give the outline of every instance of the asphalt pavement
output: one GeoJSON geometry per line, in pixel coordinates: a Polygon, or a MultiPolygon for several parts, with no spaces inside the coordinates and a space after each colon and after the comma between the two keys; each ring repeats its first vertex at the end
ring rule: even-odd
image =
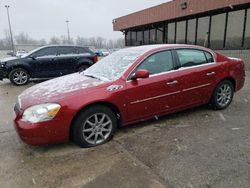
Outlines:
{"type": "Polygon", "coordinates": [[[213,187],[224,188],[235,187],[250,188],[250,72],[247,72],[246,84],[244,88],[236,94],[230,107],[221,111],[211,110],[209,106],[203,106],[159,118],[160,119],[148,121],[118,130],[113,139],[108,143],[94,148],[82,149],[70,143],[39,147],[29,146],[20,141],[12,125],[13,107],[17,96],[25,89],[37,83],[32,83],[26,86],[18,87],[13,85],[8,81],[0,82],[0,187],[8,188],[23,187],[105,187],[110,188],[114,187],[143,188],[151,187],[190,188],[200,187],[208,188],[213,187]]]}

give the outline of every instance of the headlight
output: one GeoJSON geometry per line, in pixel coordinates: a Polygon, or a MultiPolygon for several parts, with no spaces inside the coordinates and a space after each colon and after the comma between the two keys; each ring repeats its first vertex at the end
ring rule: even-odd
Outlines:
{"type": "Polygon", "coordinates": [[[49,103],[45,103],[47,104],[44,104],[32,106],[26,109],[23,114],[22,120],[25,121],[29,122],[34,123],[42,122],[52,120],[56,115],[59,111],[61,107],[59,104],[49,103]]]}

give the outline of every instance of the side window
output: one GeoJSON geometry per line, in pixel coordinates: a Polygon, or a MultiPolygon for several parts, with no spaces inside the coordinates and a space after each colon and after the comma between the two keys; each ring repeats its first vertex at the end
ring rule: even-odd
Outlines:
{"type": "Polygon", "coordinates": [[[200,50],[184,49],[179,49],[181,50],[176,50],[179,60],[181,67],[187,67],[199,65],[207,63],[207,59],[204,52],[200,50]]]}
{"type": "Polygon", "coordinates": [[[214,62],[214,58],[213,57],[210,53],[206,52],[205,51],[205,55],[207,59],[207,62],[210,63],[214,62]]]}
{"type": "Polygon", "coordinates": [[[89,53],[88,52],[85,48],[84,48],[77,47],[77,50],[79,54],[89,53]]]}
{"type": "Polygon", "coordinates": [[[35,57],[39,57],[52,56],[56,56],[57,52],[56,47],[50,47],[42,49],[37,52],[36,52],[32,55],[35,57]]]}
{"type": "Polygon", "coordinates": [[[171,51],[166,51],[162,52],[159,52],[150,56],[139,65],[136,70],[141,69],[145,69],[149,71],[150,75],[159,73],[166,72],[172,70],[173,70],[174,67],[172,55],[171,51]]]}
{"type": "Polygon", "coordinates": [[[61,55],[69,55],[76,54],[76,49],[73,47],[58,47],[58,53],[59,57],[61,55]]]}

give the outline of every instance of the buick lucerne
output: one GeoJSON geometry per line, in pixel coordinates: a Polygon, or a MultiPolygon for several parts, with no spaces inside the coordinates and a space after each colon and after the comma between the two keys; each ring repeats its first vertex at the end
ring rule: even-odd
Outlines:
{"type": "Polygon", "coordinates": [[[81,147],[90,147],[102,144],[110,140],[116,129],[137,122],[205,104],[211,104],[212,108],[217,110],[224,109],[229,106],[235,93],[243,87],[245,79],[245,72],[244,63],[241,59],[227,57],[211,50],[203,47],[188,45],[167,45],[153,45],[134,47],[119,50],[104,58],[83,72],[75,73],[38,84],[24,91],[18,98],[14,108],[15,113],[14,122],[17,131],[21,139],[27,144],[36,145],[52,144],[66,142],[71,139],[81,147]]]}

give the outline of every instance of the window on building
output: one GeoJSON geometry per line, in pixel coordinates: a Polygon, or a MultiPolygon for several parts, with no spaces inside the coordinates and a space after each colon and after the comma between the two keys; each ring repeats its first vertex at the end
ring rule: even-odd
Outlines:
{"type": "Polygon", "coordinates": [[[179,60],[180,63],[182,67],[187,67],[199,65],[204,64],[208,62],[204,52],[200,50],[186,49],[179,49],[181,50],[176,50],[179,60]]]}
{"type": "Polygon", "coordinates": [[[165,24],[165,35],[164,42],[167,43],[168,43],[168,24],[165,24]]]}
{"type": "Polygon", "coordinates": [[[154,54],[150,56],[139,65],[136,70],[140,69],[144,69],[148,70],[150,74],[155,74],[165,72],[172,70],[173,70],[174,67],[172,55],[171,51],[165,51],[163,52],[159,52],[154,54]]]}
{"type": "Polygon", "coordinates": [[[207,17],[201,17],[203,18],[199,18],[198,21],[197,39],[197,45],[204,46],[208,46],[208,42],[209,26],[209,19],[211,18],[207,17]]]}
{"type": "Polygon", "coordinates": [[[224,13],[225,14],[221,14],[213,16],[212,17],[211,25],[210,40],[210,48],[215,49],[223,49],[224,42],[225,26],[226,18],[226,14],[224,13]]]}
{"type": "Polygon", "coordinates": [[[155,44],[156,42],[156,29],[150,29],[150,44],[155,44]]]}
{"type": "Polygon", "coordinates": [[[137,31],[137,45],[142,45],[143,43],[143,31],[137,31]]]}
{"type": "Polygon", "coordinates": [[[183,44],[186,42],[186,21],[180,21],[182,22],[177,22],[177,26],[176,37],[176,43],[183,44]]]}
{"type": "Polygon", "coordinates": [[[150,30],[146,29],[144,31],[144,44],[149,44],[149,31],[150,30]]]}
{"type": "Polygon", "coordinates": [[[126,34],[126,42],[127,46],[131,46],[131,32],[129,30],[126,34]]]}
{"type": "Polygon", "coordinates": [[[176,42],[175,39],[175,23],[169,23],[168,26],[168,43],[171,43],[169,44],[174,43],[176,42]]]}
{"type": "Polygon", "coordinates": [[[187,44],[195,44],[196,26],[196,19],[190,19],[192,20],[188,20],[188,24],[187,28],[188,26],[187,35],[187,44]]]}
{"type": "Polygon", "coordinates": [[[135,46],[136,44],[136,35],[137,35],[136,31],[132,31],[131,34],[131,46],[135,46]]]}
{"type": "Polygon", "coordinates": [[[164,28],[160,27],[156,29],[156,43],[161,44],[163,43],[163,29],[164,28]]]}
{"type": "Polygon", "coordinates": [[[241,47],[242,43],[243,30],[244,24],[244,20],[245,12],[246,11],[243,10],[239,11],[229,12],[228,17],[227,35],[226,38],[226,48],[229,49],[237,49],[241,47]]]}
{"type": "Polygon", "coordinates": [[[245,35],[244,48],[250,49],[250,9],[248,9],[247,13],[247,17],[246,26],[245,35]]]}

